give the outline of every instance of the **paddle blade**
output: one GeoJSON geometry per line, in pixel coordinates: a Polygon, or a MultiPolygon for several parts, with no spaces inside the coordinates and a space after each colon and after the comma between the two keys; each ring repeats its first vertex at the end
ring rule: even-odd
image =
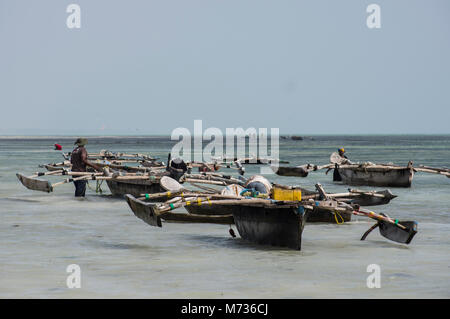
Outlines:
{"type": "Polygon", "coordinates": [[[390,223],[383,221],[379,221],[380,234],[386,238],[393,241],[406,244],[409,244],[417,232],[417,222],[413,221],[399,221],[399,225],[400,224],[406,227],[406,229],[401,228],[395,224],[390,223]]]}

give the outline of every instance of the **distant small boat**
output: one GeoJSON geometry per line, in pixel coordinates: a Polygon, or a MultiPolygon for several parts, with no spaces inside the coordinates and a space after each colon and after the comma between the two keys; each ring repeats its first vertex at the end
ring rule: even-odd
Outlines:
{"type": "Polygon", "coordinates": [[[312,168],[308,163],[307,165],[297,166],[292,167],[286,166],[279,166],[271,165],[271,168],[274,172],[275,173],[280,176],[288,176],[303,177],[307,177],[310,170],[311,172],[312,168]]]}
{"type": "Polygon", "coordinates": [[[303,140],[303,137],[301,136],[291,136],[291,139],[294,140],[303,140]]]}

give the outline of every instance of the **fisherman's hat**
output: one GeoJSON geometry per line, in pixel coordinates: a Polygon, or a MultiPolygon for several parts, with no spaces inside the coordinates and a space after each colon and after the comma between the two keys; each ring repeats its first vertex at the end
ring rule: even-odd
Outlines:
{"type": "Polygon", "coordinates": [[[88,144],[88,140],[85,138],[79,138],[75,141],[74,145],[82,146],[86,146],[84,145],[88,144]]]}

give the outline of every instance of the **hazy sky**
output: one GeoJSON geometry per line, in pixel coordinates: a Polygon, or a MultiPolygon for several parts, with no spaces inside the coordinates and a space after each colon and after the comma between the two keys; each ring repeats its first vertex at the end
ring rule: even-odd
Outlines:
{"type": "Polygon", "coordinates": [[[376,0],[307,0],[154,0],[150,1],[72,0],[32,1],[0,0],[0,135],[17,134],[169,134],[177,127],[193,128],[194,119],[203,119],[203,127],[254,127],[279,128],[281,133],[290,134],[450,133],[450,1],[376,0]],[[71,2],[81,6],[81,29],[68,29],[66,8],[71,2]],[[368,29],[366,8],[371,2],[381,6],[381,29],[368,29]]]}

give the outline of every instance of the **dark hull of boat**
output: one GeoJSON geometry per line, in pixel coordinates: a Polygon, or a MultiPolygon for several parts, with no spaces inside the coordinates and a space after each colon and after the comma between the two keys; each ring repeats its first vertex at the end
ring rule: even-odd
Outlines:
{"type": "Polygon", "coordinates": [[[167,212],[161,215],[162,216],[157,216],[153,211],[150,204],[137,199],[130,195],[126,195],[125,197],[128,204],[135,216],[142,220],[149,225],[158,227],[162,227],[162,221],[195,223],[202,223],[225,224],[229,225],[234,223],[233,216],[231,215],[223,215],[219,216],[209,215],[211,216],[167,212]]]}
{"type": "Polygon", "coordinates": [[[307,177],[308,175],[308,171],[303,167],[295,167],[279,166],[275,171],[275,167],[273,170],[274,170],[277,175],[282,176],[288,176],[303,177],[307,177]]]}
{"type": "Polygon", "coordinates": [[[119,181],[107,180],[107,184],[113,196],[123,196],[126,194],[130,194],[136,197],[140,196],[142,194],[149,194],[156,193],[165,191],[160,185],[159,182],[155,182],[147,180],[123,180],[119,181]]]}
{"type": "Polygon", "coordinates": [[[338,172],[344,184],[351,185],[377,186],[384,187],[411,187],[414,174],[414,170],[410,168],[394,169],[384,169],[365,167],[360,168],[339,168],[338,172]]]}
{"type": "Polygon", "coordinates": [[[307,222],[310,223],[314,222],[331,223],[338,223],[338,224],[351,221],[351,219],[352,215],[347,213],[338,213],[338,214],[331,212],[328,210],[315,208],[313,211],[308,214],[307,218],[307,222]]]}
{"type": "Polygon", "coordinates": [[[353,204],[357,204],[361,206],[372,206],[383,205],[387,204],[393,199],[397,197],[398,196],[391,194],[393,193],[389,190],[383,190],[385,191],[380,191],[376,192],[376,194],[383,195],[385,197],[380,197],[368,195],[366,194],[362,194],[358,197],[351,199],[348,200],[348,203],[353,204]]]}
{"type": "Polygon", "coordinates": [[[233,209],[228,205],[218,205],[210,206],[205,203],[200,206],[194,205],[187,206],[183,207],[191,214],[204,215],[232,215],[233,211],[233,209]]]}
{"type": "MultiPolygon", "coordinates": [[[[335,214],[328,210],[314,209],[308,216],[307,222],[339,223],[351,221],[351,214],[340,213],[340,217],[338,214],[335,218],[335,214]]],[[[228,205],[218,206],[220,205],[214,205],[214,207],[210,207],[206,205],[198,206],[185,206],[185,208],[190,214],[203,215],[228,215],[233,213],[233,209],[228,205]]]]}
{"type": "Polygon", "coordinates": [[[234,219],[232,215],[200,215],[181,213],[173,213],[169,212],[161,216],[162,219],[168,222],[174,222],[181,223],[179,222],[192,223],[202,223],[221,224],[230,225],[234,224],[234,219]]]}
{"type": "Polygon", "coordinates": [[[299,213],[296,208],[288,207],[272,208],[241,205],[230,205],[233,209],[233,214],[236,227],[239,233],[242,238],[258,244],[268,245],[291,248],[292,249],[301,250],[301,246],[302,234],[308,212],[303,213],[299,213]]]}

